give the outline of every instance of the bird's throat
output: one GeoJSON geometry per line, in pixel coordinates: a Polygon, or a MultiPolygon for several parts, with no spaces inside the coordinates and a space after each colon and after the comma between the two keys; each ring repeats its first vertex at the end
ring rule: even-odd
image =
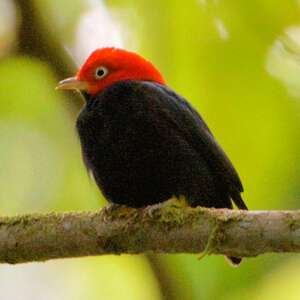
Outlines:
{"type": "Polygon", "coordinates": [[[88,93],[84,91],[80,91],[81,96],[82,96],[86,103],[88,103],[92,97],[91,94],[88,93]]]}

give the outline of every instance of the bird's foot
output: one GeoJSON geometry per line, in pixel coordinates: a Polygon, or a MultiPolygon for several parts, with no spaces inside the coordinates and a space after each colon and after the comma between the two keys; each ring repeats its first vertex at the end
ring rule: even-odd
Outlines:
{"type": "Polygon", "coordinates": [[[164,206],[168,207],[169,205],[170,207],[183,208],[189,206],[189,205],[188,201],[187,201],[185,196],[181,195],[177,196],[173,196],[173,197],[164,202],[164,206]]]}
{"type": "Polygon", "coordinates": [[[120,209],[124,207],[126,206],[124,206],[119,204],[113,203],[112,203],[108,205],[103,208],[103,210],[106,212],[104,213],[111,214],[120,209]]]}
{"type": "Polygon", "coordinates": [[[180,209],[189,206],[188,202],[184,196],[178,196],[180,197],[173,196],[173,197],[167,200],[162,203],[156,204],[148,207],[148,214],[151,218],[155,218],[156,217],[160,220],[164,222],[174,222],[174,221],[178,223],[182,218],[181,212],[180,209]]]}
{"type": "Polygon", "coordinates": [[[113,203],[108,205],[101,210],[104,221],[108,221],[112,219],[118,218],[119,219],[125,216],[129,216],[128,215],[133,209],[124,205],[113,203]]]}

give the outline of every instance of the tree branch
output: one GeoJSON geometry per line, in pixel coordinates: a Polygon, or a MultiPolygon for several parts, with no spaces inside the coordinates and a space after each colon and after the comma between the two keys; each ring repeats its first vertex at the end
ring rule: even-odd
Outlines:
{"type": "Polygon", "coordinates": [[[178,207],[170,205],[157,205],[142,209],[124,208],[108,208],[95,213],[88,212],[38,214],[0,218],[0,262],[13,264],[36,261],[43,261],[55,258],[77,257],[92,255],[131,253],[199,253],[205,249],[210,253],[241,257],[250,257],[269,252],[300,252],[300,211],[241,211],[237,210],[178,207]]]}

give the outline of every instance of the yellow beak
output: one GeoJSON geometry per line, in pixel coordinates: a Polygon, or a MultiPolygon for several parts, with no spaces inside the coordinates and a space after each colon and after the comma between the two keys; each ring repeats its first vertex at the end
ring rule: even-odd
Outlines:
{"type": "Polygon", "coordinates": [[[78,80],[76,77],[72,77],[65,79],[59,82],[56,88],[56,89],[67,90],[75,90],[73,89],[80,90],[84,90],[84,91],[88,89],[88,84],[87,82],[78,80]]]}

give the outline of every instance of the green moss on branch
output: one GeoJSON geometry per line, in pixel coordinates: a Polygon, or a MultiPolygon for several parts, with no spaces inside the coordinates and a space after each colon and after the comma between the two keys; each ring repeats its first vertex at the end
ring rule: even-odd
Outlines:
{"type": "Polygon", "coordinates": [[[209,253],[224,254],[228,256],[249,257],[269,252],[300,252],[300,211],[263,211],[251,212],[234,210],[197,208],[156,205],[157,206],[140,209],[124,208],[106,209],[96,213],[88,212],[37,214],[0,218],[0,262],[13,264],[36,261],[43,261],[55,258],[77,257],[92,255],[131,253],[199,253],[206,249],[209,240],[209,253]]]}

